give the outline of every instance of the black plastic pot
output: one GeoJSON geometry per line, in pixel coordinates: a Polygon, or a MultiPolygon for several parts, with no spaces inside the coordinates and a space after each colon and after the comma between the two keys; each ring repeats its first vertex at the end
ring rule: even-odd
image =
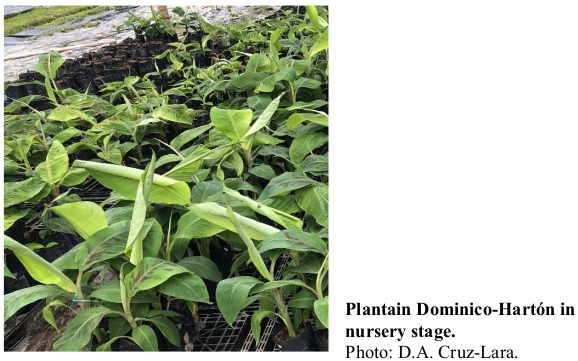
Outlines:
{"type": "Polygon", "coordinates": [[[317,344],[319,351],[328,351],[328,342],[321,339],[323,338],[328,339],[328,329],[319,329],[314,331],[314,333],[317,344]],[[327,336],[325,337],[321,337],[325,335],[327,336]]]}
{"type": "Polygon", "coordinates": [[[280,331],[286,328],[284,324],[281,322],[273,329],[274,341],[280,351],[298,352],[309,351],[319,351],[312,326],[308,323],[306,328],[301,331],[297,336],[292,339],[288,340],[277,340],[277,336],[280,331]]]}

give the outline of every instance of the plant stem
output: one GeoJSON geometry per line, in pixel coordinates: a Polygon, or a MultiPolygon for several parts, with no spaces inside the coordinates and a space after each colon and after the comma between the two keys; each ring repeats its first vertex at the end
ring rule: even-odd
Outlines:
{"type": "Polygon", "coordinates": [[[275,289],[271,291],[274,297],[276,306],[277,306],[280,315],[288,330],[289,337],[293,338],[297,336],[297,333],[294,327],[292,322],[287,309],[283,300],[282,292],[282,288],[275,289]]]}
{"type": "Polygon", "coordinates": [[[99,344],[101,344],[105,342],[106,341],[106,337],[103,333],[99,326],[97,325],[98,326],[93,329],[93,334],[95,335],[97,339],[99,344]]]}

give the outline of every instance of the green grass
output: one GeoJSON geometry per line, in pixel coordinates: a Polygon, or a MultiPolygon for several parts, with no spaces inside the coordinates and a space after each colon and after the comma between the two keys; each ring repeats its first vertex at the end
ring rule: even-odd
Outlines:
{"type": "Polygon", "coordinates": [[[9,36],[24,31],[40,27],[57,26],[73,20],[79,18],[104,12],[116,8],[124,6],[50,6],[48,7],[37,7],[27,12],[11,17],[4,19],[4,36],[9,36]]]}

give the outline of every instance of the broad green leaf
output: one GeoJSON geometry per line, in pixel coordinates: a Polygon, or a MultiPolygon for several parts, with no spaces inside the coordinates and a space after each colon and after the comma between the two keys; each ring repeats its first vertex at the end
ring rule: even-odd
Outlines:
{"type": "Polygon", "coordinates": [[[280,81],[284,80],[289,82],[293,82],[296,77],[296,71],[292,68],[288,67],[281,70],[263,79],[255,90],[255,92],[272,92],[275,88],[275,84],[280,81]]]}
{"type": "Polygon", "coordinates": [[[265,146],[261,147],[258,151],[259,154],[264,156],[268,155],[272,155],[283,158],[289,158],[289,149],[285,147],[281,146],[278,146],[273,145],[269,146],[265,146]]]}
{"type": "Polygon", "coordinates": [[[236,231],[244,242],[248,252],[251,260],[261,275],[263,277],[268,280],[273,280],[273,276],[269,272],[260,254],[255,246],[253,242],[249,237],[247,233],[239,223],[235,215],[229,206],[226,211],[229,218],[233,224],[236,231]]]}
{"type": "Polygon", "coordinates": [[[246,135],[250,128],[250,125],[253,113],[250,109],[239,110],[225,109],[221,109],[216,107],[212,107],[210,113],[210,117],[212,122],[218,130],[225,134],[230,139],[234,141],[240,140],[246,135]]]}
{"type": "Polygon", "coordinates": [[[329,301],[327,295],[325,298],[316,300],[314,303],[314,308],[315,314],[319,320],[325,327],[329,328],[328,321],[329,317],[328,306],[329,301]]]}
{"type": "Polygon", "coordinates": [[[266,310],[256,310],[251,317],[251,330],[255,339],[256,345],[258,345],[260,341],[261,327],[261,322],[263,318],[270,316],[274,316],[275,314],[274,312],[266,310]]]}
{"type": "Polygon", "coordinates": [[[292,105],[291,106],[286,108],[286,110],[313,110],[319,108],[328,104],[328,102],[324,100],[320,99],[316,99],[310,102],[304,102],[300,101],[296,102],[292,105]]]}
{"type": "Polygon", "coordinates": [[[262,283],[262,282],[255,278],[247,276],[241,276],[223,280],[218,283],[216,291],[216,299],[218,307],[226,321],[231,326],[237,316],[244,306],[246,300],[250,290],[256,285],[262,283]]]}
{"type": "Polygon", "coordinates": [[[10,249],[17,257],[24,266],[32,278],[45,285],[54,284],[69,292],[76,292],[76,287],[74,283],[58,269],[28,248],[9,237],[4,234],[4,248],[10,249]]]}
{"type": "Polygon", "coordinates": [[[265,292],[270,290],[277,289],[281,287],[289,286],[292,285],[297,286],[301,286],[305,285],[304,282],[296,279],[294,280],[282,280],[267,282],[256,286],[250,290],[250,294],[259,293],[265,292]]]}
{"type": "MultiPolygon", "coordinates": [[[[112,336],[111,334],[111,339],[105,343],[97,347],[96,346],[96,351],[99,352],[110,352],[112,351],[111,346],[114,342],[118,341],[121,338],[130,338],[126,336],[125,337],[121,336],[112,336]]],[[[129,329],[130,331],[130,326],[126,320],[125,318],[124,321],[128,327],[127,333],[129,329]]]]}
{"type": "Polygon", "coordinates": [[[273,208],[268,207],[260,203],[255,201],[248,197],[244,196],[237,192],[226,187],[224,187],[224,192],[234,198],[240,201],[246,205],[254,211],[261,214],[278,223],[284,227],[288,229],[303,229],[303,222],[298,218],[273,208]]]}
{"type": "Polygon", "coordinates": [[[253,142],[252,146],[267,145],[275,145],[280,144],[285,142],[285,140],[277,138],[274,137],[262,131],[258,132],[254,134],[253,142]]]}
{"type": "Polygon", "coordinates": [[[61,288],[54,285],[38,285],[29,287],[4,295],[4,322],[21,308],[38,300],[50,297],[58,296],[67,293],[61,288]]]}
{"type": "Polygon", "coordinates": [[[261,203],[269,207],[274,208],[283,212],[290,214],[301,212],[302,210],[297,204],[293,195],[283,195],[285,196],[273,197],[269,198],[261,203]]]}
{"type": "Polygon", "coordinates": [[[38,194],[42,191],[46,184],[45,182],[37,178],[30,178],[20,182],[10,182],[4,183],[4,208],[6,208],[18,204],[28,200],[38,194]]]}
{"type": "Polygon", "coordinates": [[[57,71],[60,66],[65,63],[66,59],[63,59],[59,53],[55,51],[47,54],[40,55],[38,62],[34,67],[34,70],[41,74],[45,77],[50,79],[54,79],[56,77],[57,71]]]}
{"type": "Polygon", "coordinates": [[[296,173],[286,172],[279,176],[273,178],[265,188],[256,202],[262,202],[269,198],[273,197],[282,193],[286,193],[293,190],[305,187],[309,185],[317,183],[315,181],[300,173],[296,173]]]}
{"type": "Polygon", "coordinates": [[[54,316],[51,309],[50,305],[46,306],[45,306],[42,311],[43,315],[43,318],[51,325],[55,328],[58,333],[60,333],[60,331],[57,326],[55,321],[54,316]]]}
{"type": "Polygon", "coordinates": [[[287,307],[298,308],[311,308],[314,306],[314,302],[318,299],[314,293],[307,289],[303,289],[291,297],[291,298],[287,304],[287,307]]]}
{"type": "Polygon", "coordinates": [[[209,155],[213,154],[218,151],[221,152],[225,152],[228,150],[222,149],[218,149],[209,150],[201,147],[197,148],[181,162],[174,167],[163,175],[168,178],[180,181],[186,181],[190,179],[199,169],[204,159],[209,155]]]}
{"type": "Polygon", "coordinates": [[[124,221],[112,225],[96,232],[89,236],[86,240],[77,250],[76,263],[82,271],[86,270],[95,263],[104,261],[122,254],[124,250],[131,225],[130,221],[124,221]]]}
{"type": "MultiPolygon", "coordinates": [[[[75,166],[84,168],[91,175],[106,187],[113,190],[128,199],[135,200],[138,186],[143,170],[116,165],[76,160],[74,163],[75,166]]],[[[158,203],[186,205],[190,204],[190,188],[186,183],[155,174],[153,180],[152,187],[149,196],[149,201],[158,203]]]]}
{"type": "Polygon", "coordinates": [[[228,90],[233,91],[248,91],[252,92],[259,84],[262,80],[268,76],[268,73],[247,72],[240,75],[235,78],[229,83],[228,90]]]}
{"type": "Polygon", "coordinates": [[[68,156],[64,147],[59,141],[54,140],[46,157],[46,161],[41,163],[36,167],[36,171],[42,180],[49,184],[55,184],[62,179],[68,170],[68,156]]]}
{"type": "Polygon", "coordinates": [[[328,214],[329,210],[328,201],[329,191],[327,185],[319,183],[310,187],[300,189],[296,191],[295,198],[299,206],[314,217],[318,224],[327,227],[329,226],[329,216],[328,214]]]}
{"type": "Polygon", "coordinates": [[[24,217],[28,214],[28,210],[20,211],[16,209],[15,209],[7,208],[9,209],[4,209],[4,231],[5,231],[11,226],[19,219],[23,218],[24,217]]]}
{"type": "Polygon", "coordinates": [[[66,122],[79,118],[92,124],[93,125],[97,125],[87,114],[82,111],[77,110],[60,104],[56,104],[56,109],[52,110],[52,112],[48,115],[48,119],[57,121],[66,122]]]}
{"type": "Polygon", "coordinates": [[[68,128],[54,136],[51,141],[52,144],[54,141],[58,141],[61,143],[65,142],[74,137],[76,137],[82,135],[83,133],[82,131],[73,127],[69,128],[68,128]]]}
{"type": "Polygon", "coordinates": [[[141,325],[133,329],[132,333],[132,337],[135,343],[144,351],[158,351],[158,341],[156,335],[154,331],[150,326],[145,325],[141,325]]]}
{"type": "Polygon", "coordinates": [[[246,67],[246,73],[257,72],[267,72],[271,70],[271,63],[269,59],[266,54],[260,53],[252,54],[250,57],[246,67]]]}
{"type": "Polygon", "coordinates": [[[295,113],[290,116],[287,121],[287,129],[292,130],[298,125],[307,120],[324,126],[328,126],[328,117],[326,114],[314,113],[295,113]]]}
{"type": "MultiPolygon", "coordinates": [[[[91,293],[91,297],[110,302],[118,303],[122,303],[121,292],[121,287],[120,280],[113,280],[106,283],[96,290],[91,293]]],[[[141,291],[136,293],[136,295],[131,298],[131,304],[148,303],[152,303],[153,301],[151,297],[145,292],[141,291]]]]}
{"type": "Polygon", "coordinates": [[[320,81],[305,77],[302,77],[298,79],[293,83],[294,88],[294,92],[297,93],[300,88],[316,89],[320,87],[321,86],[321,82],[320,81]]]}
{"type": "Polygon", "coordinates": [[[322,172],[328,172],[328,155],[326,154],[324,155],[311,155],[305,158],[303,162],[300,165],[302,171],[307,172],[311,172],[315,173],[322,172]]]}
{"type": "Polygon", "coordinates": [[[52,211],[72,225],[72,226],[79,235],[85,239],[87,239],[96,232],[107,227],[108,225],[104,211],[96,203],[85,201],[84,202],[68,203],[50,208],[52,211]]]}
{"type": "MultiPolygon", "coordinates": [[[[272,100],[270,95],[268,94],[256,94],[256,95],[248,97],[247,100],[248,105],[256,111],[260,111],[265,110],[272,100]]],[[[255,85],[253,85],[254,89],[255,85]]]]}
{"type": "Polygon", "coordinates": [[[125,250],[125,254],[130,256],[130,262],[135,265],[141,262],[143,258],[143,246],[142,241],[146,234],[144,233],[143,226],[146,215],[148,198],[152,187],[156,157],[154,153],[153,153],[151,161],[146,167],[142,175],[137,189],[136,198],[132,215],[131,223],[125,250]]]}
{"type": "Polygon", "coordinates": [[[192,192],[192,203],[201,203],[206,201],[212,196],[217,195],[223,193],[223,184],[221,181],[213,180],[211,181],[205,181],[201,182],[193,187],[192,192]]]}
{"type": "Polygon", "coordinates": [[[259,251],[263,253],[273,249],[283,249],[302,252],[316,252],[326,256],[328,252],[327,244],[318,236],[312,233],[308,233],[298,230],[286,230],[270,236],[259,244],[259,251]]]}
{"type": "MultiPolygon", "coordinates": [[[[187,208],[201,218],[206,220],[231,231],[237,232],[226,212],[226,209],[213,202],[206,202],[199,204],[193,204],[187,208]]],[[[272,234],[277,233],[279,230],[275,228],[240,215],[236,214],[237,219],[241,225],[252,239],[261,240],[272,234]]]]}
{"type": "Polygon", "coordinates": [[[210,303],[209,299],[209,295],[205,285],[201,278],[197,275],[185,274],[181,274],[170,278],[156,288],[157,291],[163,294],[169,295],[177,298],[195,302],[199,302],[210,303]]]}
{"type": "Polygon", "coordinates": [[[103,307],[91,307],[77,314],[67,327],[61,338],[53,344],[54,351],[80,351],[90,340],[92,335],[92,331],[96,328],[105,315],[111,313],[110,309],[103,307]]]}
{"type": "Polygon", "coordinates": [[[310,133],[299,137],[295,139],[291,145],[289,150],[290,156],[291,161],[297,164],[301,163],[302,160],[315,149],[325,144],[328,140],[328,135],[325,133],[310,133]]]}
{"type": "Polygon", "coordinates": [[[209,237],[222,231],[226,228],[217,225],[201,218],[194,212],[189,211],[180,218],[178,224],[177,231],[174,237],[175,239],[182,238],[187,240],[187,242],[192,239],[209,237]]]}
{"type": "Polygon", "coordinates": [[[146,234],[143,241],[143,257],[157,257],[159,253],[161,246],[163,238],[163,234],[162,227],[156,219],[152,218],[147,218],[144,223],[143,230],[147,229],[146,234]]]}
{"type": "Polygon", "coordinates": [[[324,50],[328,49],[329,44],[328,35],[328,28],[327,28],[324,33],[320,36],[316,42],[311,48],[309,51],[309,59],[310,59],[316,54],[324,50]]]}
{"type": "Polygon", "coordinates": [[[71,187],[80,184],[85,181],[88,176],[88,172],[84,169],[69,169],[60,182],[59,185],[65,187],[71,187]]]}
{"type": "Polygon", "coordinates": [[[269,124],[271,118],[277,109],[281,98],[285,93],[284,91],[276,98],[271,102],[251,127],[245,135],[245,137],[255,133],[261,129],[265,126],[269,124]]]}
{"type": "Polygon", "coordinates": [[[114,164],[121,165],[122,163],[122,152],[118,149],[111,149],[102,152],[98,152],[97,155],[100,158],[106,160],[106,161],[114,164]]]}
{"type": "Polygon", "coordinates": [[[159,158],[156,162],[155,166],[155,170],[162,166],[166,164],[175,162],[182,161],[183,158],[181,156],[174,154],[168,154],[159,158]]]}
{"type": "Polygon", "coordinates": [[[128,296],[130,297],[134,296],[136,292],[149,289],[157,286],[161,284],[171,277],[175,275],[187,272],[191,272],[185,268],[164,260],[150,257],[145,257],[135,268],[124,277],[124,283],[126,287],[128,296]]]}
{"type": "Polygon", "coordinates": [[[147,321],[152,323],[161,331],[165,338],[175,346],[180,347],[180,335],[178,330],[175,324],[170,320],[167,317],[161,316],[151,318],[150,319],[148,315],[147,321]]]}
{"type": "Polygon", "coordinates": [[[194,139],[214,126],[212,124],[208,124],[203,126],[187,130],[183,132],[173,139],[170,144],[172,147],[178,150],[184,145],[194,139]]]}
{"type": "Polygon", "coordinates": [[[203,256],[192,256],[181,259],[177,264],[186,268],[191,271],[196,275],[202,278],[217,282],[221,281],[222,279],[220,272],[216,264],[211,260],[203,256]]]}
{"type": "Polygon", "coordinates": [[[167,105],[156,108],[151,115],[156,118],[159,118],[174,122],[188,125],[192,125],[192,119],[188,112],[187,106],[182,105],[167,105]]]}
{"type": "Polygon", "coordinates": [[[309,18],[315,29],[319,32],[321,32],[320,21],[319,23],[319,18],[316,7],[313,5],[305,5],[306,11],[309,18]]]}
{"type": "MultiPolygon", "coordinates": [[[[282,69],[289,67],[293,68],[295,71],[297,76],[300,76],[311,68],[311,62],[306,59],[297,59],[285,57],[280,59],[279,64],[279,68],[282,69]]],[[[282,39],[278,42],[280,43],[285,39],[282,39]]]]}

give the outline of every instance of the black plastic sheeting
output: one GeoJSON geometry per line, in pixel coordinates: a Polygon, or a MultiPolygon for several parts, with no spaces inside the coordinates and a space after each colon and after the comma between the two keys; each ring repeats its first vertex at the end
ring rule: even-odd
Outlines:
{"type": "Polygon", "coordinates": [[[17,15],[24,12],[28,11],[34,8],[34,6],[4,6],[4,16],[5,18],[17,15]]]}
{"type": "Polygon", "coordinates": [[[47,27],[33,29],[18,33],[4,38],[4,46],[16,45],[19,43],[19,39],[37,36],[55,30],[67,28],[77,28],[86,23],[97,20],[109,20],[121,13],[129,11],[138,7],[139,6],[131,6],[107,11],[102,13],[79,18],[59,26],[47,27]]]}

